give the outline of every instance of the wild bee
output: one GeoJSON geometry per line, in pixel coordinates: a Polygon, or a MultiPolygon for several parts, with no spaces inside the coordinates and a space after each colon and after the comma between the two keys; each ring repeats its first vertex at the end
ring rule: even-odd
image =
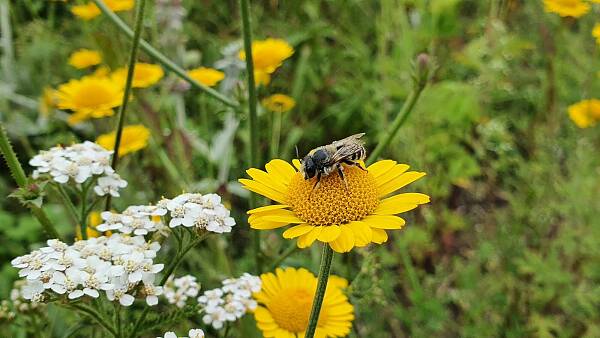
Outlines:
{"type": "Polygon", "coordinates": [[[347,188],[347,182],[346,182],[342,164],[356,166],[365,171],[358,162],[366,158],[366,151],[364,146],[364,142],[360,139],[365,133],[360,133],[345,138],[341,140],[335,141],[328,145],[318,147],[310,151],[301,161],[301,166],[300,171],[303,175],[305,180],[311,179],[316,176],[316,181],[312,190],[318,188],[322,176],[327,176],[336,170],[347,188]]]}

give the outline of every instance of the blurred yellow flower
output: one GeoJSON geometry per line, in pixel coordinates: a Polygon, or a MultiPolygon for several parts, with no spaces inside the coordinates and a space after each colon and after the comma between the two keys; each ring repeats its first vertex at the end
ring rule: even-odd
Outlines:
{"type": "MultiPolygon", "coordinates": [[[[257,326],[262,332],[264,337],[303,338],[308,325],[313,299],[317,285],[317,278],[309,271],[303,268],[298,269],[292,268],[278,269],[273,273],[266,273],[261,275],[262,286],[261,291],[252,295],[259,304],[254,313],[257,326]]],[[[350,332],[354,318],[354,308],[343,291],[348,282],[341,277],[331,276],[325,293],[317,327],[315,337],[346,337],[350,332]]]]}
{"type": "Polygon", "coordinates": [[[270,82],[271,78],[270,74],[265,71],[261,70],[255,70],[254,73],[254,81],[256,86],[261,86],[259,85],[267,86],[270,82]]]}
{"type": "Polygon", "coordinates": [[[587,100],[583,100],[568,107],[568,113],[572,121],[580,128],[586,128],[594,126],[600,119],[600,100],[596,99],[589,99],[587,100]]]}
{"type": "MultiPolygon", "coordinates": [[[[164,76],[164,72],[162,68],[158,65],[146,63],[136,63],[134,70],[133,80],[132,85],[135,88],[145,88],[155,84],[164,76]]],[[[118,69],[111,75],[114,80],[124,86],[126,81],[127,73],[127,67],[123,67],[118,69]]]]}
{"type": "Polygon", "coordinates": [[[68,109],[74,112],[68,119],[68,123],[72,125],[86,120],[90,118],[99,118],[114,115],[112,109],[121,105],[124,96],[123,87],[107,77],[86,76],[78,80],[72,79],[67,83],[59,86],[57,92],[58,109],[68,109]]]}
{"type": "MultiPolygon", "coordinates": [[[[92,2],[89,2],[84,4],[71,6],[71,10],[72,14],[84,20],[90,20],[96,17],[101,14],[101,10],[92,2]]],[[[105,5],[115,12],[131,10],[134,6],[134,0],[104,0],[105,5]]]]}
{"type": "MultiPolygon", "coordinates": [[[[87,238],[94,238],[99,237],[103,235],[103,233],[96,230],[95,229],[102,221],[101,217],[99,212],[93,211],[88,215],[88,221],[86,230],[87,238]]],[[[81,229],[79,225],[76,228],[76,240],[82,240],[81,229]]],[[[110,230],[105,233],[106,236],[110,236],[112,233],[110,230]]]]}
{"type": "Polygon", "coordinates": [[[288,111],[294,108],[296,104],[295,100],[289,96],[282,94],[274,94],[262,100],[262,105],[267,109],[273,112],[283,113],[288,111]]]}
{"type": "Polygon", "coordinates": [[[200,83],[210,87],[215,86],[219,82],[224,79],[225,75],[224,73],[215,69],[211,68],[203,67],[199,67],[188,71],[188,75],[195,80],[200,83]]]}
{"type": "MultiPolygon", "coordinates": [[[[150,135],[150,130],[142,125],[130,125],[125,127],[124,126],[119,149],[119,155],[123,155],[135,152],[144,148],[147,146],[150,135]]],[[[115,145],[116,132],[113,132],[101,135],[97,138],[96,143],[108,150],[113,150],[115,145]]]]}
{"type": "Polygon", "coordinates": [[[50,87],[45,87],[42,94],[39,99],[39,104],[38,108],[40,113],[42,117],[47,118],[52,110],[52,109],[56,107],[57,103],[57,91],[50,87]]]}
{"type": "Polygon", "coordinates": [[[556,13],[563,17],[568,17],[568,16],[576,18],[580,17],[588,13],[591,8],[589,4],[584,2],[581,0],[543,0],[544,6],[546,12],[556,13]]]}
{"type": "Polygon", "coordinates": [[[266,172],[255,168],[247,169],[247,173],[252,179],[239,179],[243,187],[279,203],[250,210],[248,221],[252,229],[265,230],[275,229],[294,224],[283,233],[285,239],[299,238],[296,245],[300,248],[310,247],[316,240],[329,244],[334,251],[341,253],[350,251],[355,247],[363,247],[371,243],[381,244],[387,241],[388,237],[386,230],[398,230],[404,226],[405,220],[395,215],[417,208],[421,204],[429,203],[429,196],[419,193],[404,193],[385,198],[392,193],[425,176],[423,172],[407,171],[410,166],[390,160],[383,160],[370,165],[366,170],[351,166],[344,166],[345,182],[336,174],[322,177],[318,189],[313,189],[315,183],[314,179],[306,180],[299,171],[301,166],[298,160],[293,161],[294,167],[284,160],[276,159],[266,164],[266,172]]]}
{"type": "Polygon", "coordinates": [[[596,43],[600,45],[600,23],[596,23],[592,31],[592,36],[596,38],[596,43]]]}
{"type": "Polygon", "coordinates": [[[102,60],[100,53],[96,51],[87,49],[80,49],[72,53],[69,58],[68,63],[72,66],[78,69],[82,69],[90,67],[96,65],[100,64],[102,60]]]}
{"type": "MultiPolygon", "coordinates": [[[[269,38],[265,40],[260,40],[252,42],[252,53],[254,66],[255,70],[263,71],[269,74],[273,73],[282,63],[286,59],[293,55],[294,49],[285,40],[269,38]]],[[[244,61],[246,56],[244,51],[241,51],[239,57],[244,61]]]]}
{"type": "Polygon", "coordinates": [[[92,75],[92,76],[101,77],[109,77],[110,75],[110,69],[108,66],[102,65],[96,69],[92,75]]]}

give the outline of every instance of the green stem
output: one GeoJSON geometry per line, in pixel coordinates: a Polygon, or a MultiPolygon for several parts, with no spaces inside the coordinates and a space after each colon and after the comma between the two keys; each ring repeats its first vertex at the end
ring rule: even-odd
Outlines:
{"type": "Polygon", "coordinates": [[[399,250],[402,262],[404,266],[405,270],[413,291],[417,292],[421,292],[421,287],[417,276],[411,259],[408,253],[406,246],[400,246],[399,250]]]}
{"type": "MultiPolygon", "coordinates": [[[[167,57],[151,46],[148,42],[141,40],[140,43],[140,47],[150,56],[169,70],[195,87],[199,89],[228,106],[235,108],[239,107],[239,103],[223,95],[217,91],[202,84],[193,79],[187,74],[185,70],[180,67],[167,57]]],[[[108,18],[123,32],[130,38],[134,38],[134,31],[111,10],[106,6],[102,0],[92,0],[108,18]]]]}
{"type": "Polygon", "coordinates": [[[333,251],[328,243],[323,243],[323,250],[316,292],[313,301],[312,308],[308,325],[305,335],[305,338],[313,338],[317,327],[320,312],[327,286],[333,255],[333,251]]]}
{"type": "MultiPolygon", "coordinates": [[[[242,20],[242,30],[246,63],[248,90],[249,133],[250,137],[250,167],[257,167],[259,162],[258,155],[258,126],[256,89],[254,75],[254,69],[252,49],[252,37],[249,11],[249,0],[240,0],[239,3],[242,20]]],[[[253,245],[256,267],[256,271],[259,275],[262,271],[262,260],[260,238],[260,231],[253,231],[253,245]]],[[[256,199],[253,193],[250,200],[250,207],[253,208],[256,206],[256,199]]]]}
{"type": "MultiPolygon", "coordinates": [[[[0,149],[13,178],[19,187],[25,189],[27,188],[27,178],[23,169],[17,158],[17,157],[11,145],[2,122],[0,122],[0,149]]],[[[27,205],[31,210],[33,214],[39,222],[49,238],[61,238],[53,225],[50,221],[43,209],[42,209],[30,203],[27,205]]]]}
{"type": "Polygon", "coordinates": [[[66,307],[70,307],[80,311],[87,315],[112,334],[114,337],[118,337],[116,330],[97,312],[93,309],[83,305],[79,304],[65,304],[66,307]]]}
{"type": "MultiPolygon", "coordinates": [[[[118,165],[120,146],[124,124],[126,111],[130,96],[138,50],[144,18],[145,0],[136,1],[135,22],[134,30],[132,38],[132,44],[129,57],[123,100],[118,113],[118,122],[115,139],[113,156],[111,165],[114,170],[116,170],[118,165]]],[[[105,210],[110,210],[112,200],[111,195],[107,195],[105,210]]],[[[103,5],[102,1],[98,1],[103,5]]]]}
{"type": "MultiPolygon", "coordinates": [[[[205,233],[190,241],[187,246],[177,253],[175,258],[167,268],[164,275],[159,284],[159,286],[163,286],[171,275],[179,265],[182,261],[185,255],[194,247],[208,237],[209,233],[205,233]]],[[[146,307],[142,313],[135,323],[132,330],[129,335],[129,338],[133,338],[140,328],[148,313],[151,307],[146,307]]]]}
{"type": "Polygon", "coordinates": [[[55,185],[58,192],[58,194],[70,215],[71,215],[72,218],[76,225],[79,220],[78,213],[76,209],[76,208],[68,195],[68,194],[62,186],[62,185],[57,183],[55,185]]]}
{"type": "Polygon", "coordinates": [[[274,115],[271,144],[271,158],[277,158],[279,154],[280,135],[281,135],[283,112],[272,112],[274,115]]]}
{"type": "Polygon", "coordinates": [[[117,333],[117,337],[121,338],[122,336],[121,314],[120,312],[121,308],[120,304],[116,303],[114,303],[114,304],[115,325],[117,333]]]}
{"type": "Polygon", "coordinates": [[[394,119],[390,128],[386,134],[382,137],[376,147],[371,153],[366,162],[368,165],[372,163],[380,156],[382,151],[386,148],[394,138],[399,130],[406,121],[414,109],[413,109],[421,94],[426,84],[418,84],[411,92],[399,112],[394,119]]]}
{"type": "Polygon", "coordinates": [[[80,225],[81,237],[83,240],[87,240],[87,215],[88,217],[87,199],[88,191],[90,187],[92,182],[89,183],[91,184],[85,185],[82,188],[81,195],[81,199],[80,203],[81,203],[80,225]]]}

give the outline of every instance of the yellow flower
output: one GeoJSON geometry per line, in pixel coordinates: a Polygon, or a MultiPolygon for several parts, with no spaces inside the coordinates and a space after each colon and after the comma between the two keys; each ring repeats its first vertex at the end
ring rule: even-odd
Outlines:
{"type": "Polygon", "coordinates": [[[579,128],[586,128],[594,126],[600,119],[600,100],[596,99],[590,99],[581,101],[568,107],[568,112],[571,119],[579,128]]]}
{"type": "Polygon", "coordinates": [[[96,65],[100,64],[102,60],[100,53],[96,51],[87,49],[80,49],[70,55],[68,62],[70,65],[78,69],[82,69],[90,67],[96,65]]]}
{"type": "MultiPolygon", "coordinates": [[[[76,16],[84,20],[90,20],[96,17],[101,14],[101,10],[92,2],[88,2],[88,3],[80,5],[76,5],[71,7],[71,12],[76,16]]],[[[104,2],[108,8],[115,12],[131,10],[134,5],[134,0],[104,0],[104,2]]]]}
{"type": "MultiPolygon", "coordinates": [[[[88,215],[88,223],[86,229],[87,238],[94,238],[99,237],[103,235],[103,233],[96,230],[95,229],[102,221],[101,217],[99,212],[93,211],[88,215]]],[[[82,240],[81,229],[79,225],[76,228],[76,240],[82,240]]],[[[111,231],[107,231],[105,236],[109,236],[113,233],[111,231]]]]}
{"type": "Polygon", "coordinates": [[[267,86],[270,82],[271,78],[270,74],[263,70],[255,70],[254,73],[254,78],[255,86],[261,86],[259,85],[267,86]]]}
{"type": "Polygon", "coordinates": [[[596,43],[600,45],[600,23],[596,23],[592,31],[592,36],[596,38],[596,43]]]}
{"type": "MultiPolygon", "coordinates": [[[[123,155],[141,150],[147,146],[150,133],[149,129],[148,129],[142,125],[130,125],[125,127],[124,126],[119,149],[119,155],[123,155]]],[[[101,135],[97,138],[96,143],[108,150],[113,150],[115,145],[116,132],[113,132],[101,135]]]]}
{"type": "MultiPolygon", "coordinates": [[[[262,332],[264,337],[302,338],[307,327],[317,283],[317,279],[312,273],[305,269],[285,268],[287,269],[278,269],[273,273],[261,274],[262,290],[253,296],[259,304],[254,313],[257,326],[262,332]]],[[[349,334],[354,318],[354,309],[343,292],[344,287],[332,279],[344,280],[339,277],[331,276],[325,294],[316,331],[316,337],[343,337],[349,334]]]]}
{"type": "Polygon", "coordinates": [[[57,101],[57,91],[49,87],[44,87],[42,95],[39,100],[39,112],[41,116],[47,118],[54,107],[56,107],[57,101]]]}
{"type": "Polygon", "coordinates": [[[86,120],[90,118],[99,118],[113,115],[113,108],[121,105],[124,95],[122,86],[108,78],[92,76],[87,76],[78,80],[72,79],[69,82],[58,87],[57,100],[59,109],[68,109],[75,112],[68,119],[69,124],[75,124],[86,120]]]}
{"type": "MultiPolygon", "coordinates": [[[[134,70],[133,80],[132,85],[135,88],[145,88],[150,86],[158,82],[164,76],[164,72],[162,68],[158,65],[146,63],[136,63],[134,70]]],[[[122,67],[113,72],[112,77],[113,79],[124,86],[126,81],[127,73],[127,67],[122,67]]]]}
{"type": "MultiPolygon", "coordinates": [[[[252,42],[252,52],[254,67],[257,70],[263,71],[269,74],[273,73],[282,63],[286,59],[290,57],[294,52],[294,50],[285,40],[269,38],[265,40],[260,40],[252,42]]],[[[245,52],[241,51],[239,56],[243,60],[245,60],[245,52]]]]}
{"type": "Polygon", "coordinates": [[[295,168],[287,162],[279,159],[275,159],[266,164],[266,171],[253,168],[246,171],[252,179],[239,179],[240,183],[247,189],[271,199],[279,204],[261,207],[248,211],[250,228],[262,230],[273,229],[295,224],[283,233],[283,237],[287,239],[298,238],[297,245],[301,248],[309,247],[316,240],[329,244],[335,252],[348,252],[355,247],[363,247],[371,243],[381,244],[388,240],[387,230],[401,229],[405,223],[404,219],[394,215],[414,209],[420,204],[429,203],[429,196],[418,193],[405,193],[383,198],[424,176],[424,172],[407,171],[410,166],[390,160],[380,161],[370,166],[365,170],[352,166],[345,166],[344,171],[346,178],[345,184],[336,173],[321,178],[320,186],[313,190],[315,179],[305,180],[302,174],[295,169],[300,169],[300,163],[297,159],[293,161],[295,168]]]}
{"type": "Polygon", "coordinates": [[[219,82],[224,79],[225,75],[223,72],[210,68],[204,67],[200,67],[192,70],[188,71],[188,75],[195,80],[200,83],[210,87],[215,86],[219,82]]]}
{"type": "Polygon", "coordinates": [[[580,17],[587,13],[590,9],[590,5],[580,0],[544,0],[544,7],[546,12],[556,13],[563,17],[567,17],[568,16],[576,18],[580,17]]]}
{"type": "Polygon", "coordinates": [[[262,105],[267,109],[273,112],[283,113],[293,109],[296,103],[294,99],[286,95],[282,94],[274,94],[262,100],[262,105]]]}

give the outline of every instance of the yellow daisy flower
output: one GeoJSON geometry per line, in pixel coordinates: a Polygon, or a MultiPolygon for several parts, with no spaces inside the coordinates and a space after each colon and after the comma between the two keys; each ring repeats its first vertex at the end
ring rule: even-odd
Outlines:
{"type": "MultiPolygon", "coordinates": [[[[141,150],[147,146],[150,135],[150,130],[142,125],[130,125],[124,127],[122,133],[121,141],[119,149],[119,155],[123,155],[141,150]]],[[[113,150],[115,145],[116,132],[113,132],[101,135],[97,138],[96,143],[108,150],[113,150]]]]}
{"type": "Polygon", "coordinates": [[[579,102],[568,107],[568,113],[572,121],[580,128],[586,128],[594,126],[600,119],[600,100],[596,99],[590,99],[586,100],[583,100],[579,102]]]}
{"type": "Polygon", "coordinates": [[[92,76],[87,76],[78,80],[74,79],[58,87],[57,94],[57,106],[61,109],[68,109],[74,112],[69,118],[69,124],[76,124],[91,118],[99,118],[113,115],[113,108],[121,105],[124,95],[122,86],[117,84],[109,78],[92,76]]]}
{"type": "Polygon", "coordinates": [[[595,39],[596,37],[596,41],[600,46],[600,23],[596,23],[592,31],[592,35],[595,39]]]}
{"type": "Polygon", "coordinates": [[[100,64],[102,60],[100,53],[96,51],[87,49],[80,49],[71,54],[68,61],[69,65],[70,65],[78,69],[82,69],[90,67],[96,65],[100,64]]]}
{"type": "Polygon", "coordinates": [[[352,166],[345,166],[346,185],[336,173],[321,178],[320,186],[313,190],[314,180],[306,180],[299,171],[301,162],[293,160],[294,167],[284,160],[276,159],[266,164],[266,172],[255,168],[246,171],[252,179],[239,179],[240,183],[247,189],[271,199],[279,204],[261,207],[248,211],[250,226],[254,229],[264,230],[280,228],[291,224],[295,225],[283,232],[283,237],[287,239],[298,238],[297,245],[301,248],[309,247],[316,240],[329,244],[335,252],[349,252],[355,247],[363,247],[371,243],[381,244],[388,240],[387,230],[401,229],[405,223],[404,219],[394,215],[414,209],[419,205],[429,202],[429,196],[418,193],[404,193],[385,198],[385,197],[424,176],[424,172],[407,171],[410,166],[390,160],[378,161],[365,170],[352,166]]]}
{"type": "MultiPolygon", "coordinates": [[[[317,285],[317,279],[312,273],[305,269],[285,268],[287,269],[277,269],[275,273],[261,274],[262,290],[253,296],[259,304],[254,313],[258,328],[262,331],[264,337],[272,337],[299,338],[304,337],[304,332],[307,328],[313,300],[317,285]]],[[[354,309],[342,291],[348,281],[336,276],[331,276],[325,293],[315,337],[343,337],[349,334],[354,316],[354,309]],[[345,285],[340,283],[340,279],[345,281],[345,285]]]]}
{"type": "Polygon", "coordinates": [[[556,13],[563,17],[572,17],[577,18],[582,16],[589,12],[590,8],[590,5],[580,0],[543,0],[544,6],[546,12],[556,13]]]}
{"type": "MultiPolygon", "coordinates": [[[[164,76],[164,72],[162,68],[158,65],[146,63],[136,63],[134,70],[133,80],[132,87],[137,88],[145,88],[155,84],[164,76]]],[[[127,74],[127,68],[123,67],[116,70],[111,76],[116,82],[120,83],[124,86],[126,82],[127,74]]]]}
{"type": "MultiPolygon", "coordinates": [[[[84,4],[72,6],[71,9],[72,14],[84,20],[90,20],[96,17],[101,14],[101,10],[92,2],[89,2],[84,4]]],[[[134,0],[104,0],[104,2],[108,8],[115,12],[131,10],[134,6],[134,0]]]]}
{"type": "MultiPolygon", "coordinates": [[[[252,54],[255,69],[263,71],[269,74],[273,73],[283,62],[286,59],[293,55],[294,49],[285,40],[269,38],[270,39],[253,41],[252,46],[252,54]]],[[[240,59],[245,60],[245,52],[242,50],[239,55],[240,59]]]]}
{"type": "Polygon", "coordinates": [[[204,67],[199,67],[188,71],[188,75],[195,80],[205,85],[210,87],[215,86],[219,82],[224,79],[225,75],[224,73],[215,69],[204,67]]]}
{"type": "Polygon", "coordinates": [[[283,94],[274,94],[262,100],[262,105],[267,109],[273,112],[282,113],[286,112],[294,108],[296,104],[295,100],[291,97],[283,94]]]}

